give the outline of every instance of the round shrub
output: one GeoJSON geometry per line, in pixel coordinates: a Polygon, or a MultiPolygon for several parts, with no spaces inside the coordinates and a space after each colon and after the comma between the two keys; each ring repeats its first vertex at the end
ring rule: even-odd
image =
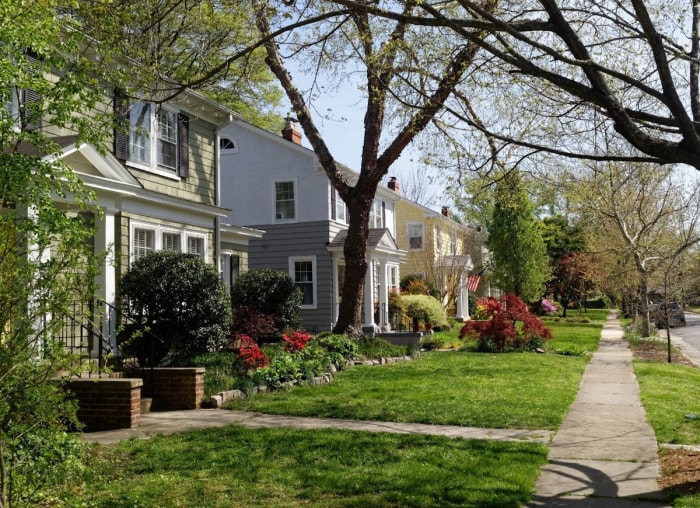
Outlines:
{"type": "Polygon", "coordinates": [[[425,295],[403,295],[402,300],[405,306],[406,314],[413,319],[424,323],[428,322],[437,327],[448,327],[449,325],[445,311],[441,304],[436,298],[425,295]]]}
{"type": "Polygon", "coordinates": [[[125,303],[124,310],[132,322],[125,327],[119,335],[120,348],[123,353],[137,357],[141,366],[155,366],[170,362],[177,362],[183,358],[221,349],[228,339],[231,318],[228,291],[215,268],[207,264],[197,255],[168,251],[154,252],[135,261],[121,280],[121,290],[125,303]]]}
{"type": "Polygon", "coordinates": [[[278,334],[287,329],[298,329],[301,322],[300,310],[302,303],[302,293],[294,284],[291,278],[285,273],[268,269],[255,269],[242,274],[231,288],[231,304],[234,311],[242,307],[249,307],[264,315],[273,317],[278,334]]]}

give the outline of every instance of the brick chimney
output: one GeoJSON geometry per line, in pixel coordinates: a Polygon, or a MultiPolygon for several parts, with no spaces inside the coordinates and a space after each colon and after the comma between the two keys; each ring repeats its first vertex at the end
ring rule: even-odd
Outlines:
{"type": "Polygon", "coordinates": [[[449,207],[445,206],[444,205],[441,209],[441,211],[442,215],[448,218],[451,218],[451,211],[449,207]]]}
{"type": "Polygon", "coordinates": [[[388,183],[388,187],[389,189],[395,191],[393,192],[399,193],[400,191],[400,186],[398,181],[397,178],[392,176],[389,181],[388,183]]]}
{"type": "Polygon", "coordinates": [[[285,125],[282,134],[283,138],[296,144],[301,144],[302,139],[302,135],[297,122],[292,118],[288,116],[285,120],[285,125]]]}

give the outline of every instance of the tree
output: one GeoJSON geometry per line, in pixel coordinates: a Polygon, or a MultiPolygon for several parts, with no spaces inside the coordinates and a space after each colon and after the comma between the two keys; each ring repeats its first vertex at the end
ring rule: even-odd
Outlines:
{"type": "MultiPolygon", "coordinates": [[[[590,167],[587,176],[574,186],[581,212],[594,221],[604,223],[608,232],[614,232],[620,241],[619,247],[624,257],[632,261],[637,276],[638,300],[641,306],[643,336],[649,336],[648,297],[651,278],[663,264],[677,257],[700,241],[700,192],[695,184],[690,185],[674,176],[673,169],[640,164],[612,164],[604,168],[590,167]]],[[[616,242],[609,238],[605,241],[611,246],[615,246],[616,242]]]]}
{"type": "Polygon", "coordinates": [[[90,142],[103,150],[112,118],[99,113],[100,93],[98,83],[100,68],[69,56],[81,54],[83,39],[70,21],[56,16],[56,10],[65,6],[59,1],[48,0],[40,2],[5,2],[0,13],[0,127],[0,314],[0,507],[41,504],[41,497],[47,487],[80,478],[80,443],[68,432],[77,427],[75,404],[67,400],[63,385],[51,379],[57,371],[70,369],[74,358],[67,354],[60,340],[61,330],[71,318],[71,304],[87,302],[92,296],[97,263],[87,242],[94,235],[89,222],[82,220],[83,212],[94,213],[94,198],[61,160],[62,148],[49,136],[58,132],[73,134],[78,142],[90,142]],[[95,116],[86,117],[83,112],[95,110],[95,116]]]}
{"type": "MultiPolygon", "coordinates": [[[[335,332],[342,333],[359,326],[361,315],[361,303],[367,266],[366,255],[370,209],[379,183],[403,151],[440,111],[452,92],[463,78],[478,52],[478,46],[468,41],[464,44],[437,47],[421,30],[413,30],[403,21],[394,22],[370,17],[363,7],[333,10],[311,1],[276,14],[267,1],[254,0],[257,24],[267,53],[267,63],[284,89],[294,112],[331,183],[348,207],[349,227],[344,247],[345,267],[345,282],[335,332]],[[317,48],[318,58],[315,63],[318,67],[331,66],[337,72],[336,60],[345,60],[349,72],[360,71],[366,79],[362,84],[366,102],[364,121],[364,138],[359,175],[356,183],[352,186],[342,174],[314,121],[309,104],[295,84],[285,65],[285,59],[280,48],[287,42],[276,36],[289,16],[297,16],[296,26],[314,22],[318,24],[308,34],[309,41],[292,41],[293,52],[317,48]],[[397,132],[393,139],[383,141],[383,136],[393,124],[397,132]],[[423,69],[414,62],[427,61],[430,56],[432,65],[423,69]],[[275,33],[271,23],[277,23],[275,33]],[[408,103],[415,109],[405,108],[408,103]]],[[[418,1],[403,2],[402,15],[410,16],[418,12],[418,1]]],[[[494,7],[493,2],[485,1],[482,8],[489,10],[494,7]]]]}
{"type": "Polygon", "coordinates": [[[230,300],[228,290],[216,269],[197,255],[171,251],[155,251],[135,261],[121,279],[121,293],[127,303],[125,311],[132,324],[128,324],[120,335],[122,350],[137,357],[141,367],[158,366],[164,362],[177,363],[196,355],[220,350],[228,340],[231,321],[230,300]]]}
{"type": "MultiPolygon", "coordinates": [[[[516,114],[503,116],[497,113],[479,116],[479,107],[470,100],[470,109],[455,103],[448,110],[466,124],[504,142],[520,145],[530,154],[544,151],[555,155],[602,161],[681,163],[700,169],[700,134],[695,125],[700,119],[700,11],[695,0],[687,6],[657,0],[585,2],[581,5],[547,0],[530,2],[500,1],[498,10],[485,8],[480,2],[465,0],[449,3],[433,1],[419,2],[420,14],[406,13],[399,8],[400,3],[371,3],[358,0],[336,0],[337,4],[410,24],[431,28],[436,35],[446,29],[481,48],[491,76],[497,81],[500,94],[516,93],[521,100],[482,102],[482,112],[497,110],[500,103],[514,109],[516,114]],[[616,137],[623,141],[613,149],[600,150],[597,139],[616,137]],[[519,128],[536,118],[535,128],[519,128]],[[521,118],[514,127],[509,121],[521,118]]],[[[464,97],[471,99],[470,90],[465,87],[464,97]]]]}
{"type": "Polygon", "coordinates": [[[70,11],[80,21],[82,30],[91,36],[99,46],[110,48],[109,62],[126,58],[138,63],[124,80],[117,81],[126,89],[155,101],[172,99],[187,87],[198,90],[239,114],[248,121],[271,132],[279,132],[283,121],[278,111],[283,95],[274,77],[267,68],[264,51],[251,43],[257,35],[249,2],[230,0],[160,0],[156,2],[134,2],[130,0],[84,0],[71,6],[70,11]]]}
{"type": "Polygon", "coordinates": [[[549,277],[549,269],[544,242],[535,221],[533,208],[524,189],[520,175],[515,169],[504,175],[497,185],[493,213],[488,229],[487,245],[492,254],[492,271],[497,284],[504,292],[513,294],[527,301],[537,300],[543,295],[546,281],[549,277]]]}
{"type": "Polygon", "coordinates": [[[583,296],[594,287],[589,272],[589,267],[585,255],[579,252],[567,252],[558,259],[552,271],[552,278],[547,285],[548,292],[554,293],[555,298],[562,306],[562,316],[566,317],[567,313],[567,309],[570,304],[580,303],[583,296]]]}

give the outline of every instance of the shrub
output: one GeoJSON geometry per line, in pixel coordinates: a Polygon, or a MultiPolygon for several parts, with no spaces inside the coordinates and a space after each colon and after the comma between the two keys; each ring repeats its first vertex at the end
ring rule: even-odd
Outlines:
{"type": "Polygon", "coordinates": [[[433,326],[444,327],[449,326],[445,312],[439,301],[433,297],[425,295],[403,295],[402,298],[406,308],[406,314],[414,320],[414,324],[417,321],[425,323],[432,323],[433,326]]]}
{"type": "Polygon", "coordinates": [[[516,349],[533,349],[541,346],[543,340],[547,340],[552,338],[551,330],[545,326],[539,318],[529,312],[524,302],[518,297],[512,294],[506,294],[497,299],[490,297],[477,301],[477,308],[482,307],[481,311],[486,318],[485,320],[474,320],[466,322],[460,332],[460,338],[468,337],[478,340],[477,350],[482,351],[495,351],[500,352],[516,349]]]}
{"type": "Polygon", "coordinates": [[[285,343],[285,350],[290,353],[303,350],[306,346],[306,344],[313,338],[310,334],[298,331],[296,331],[290,336],[286,334],[282,336],[285,343]]]}
{"type": "Polygon", "coordinates": [[[242,335],[246,335],[258,341],[273,336],[278,332],[274,317],[260,312],[255,308],[248,305],[244,305],[232,310],[232,327],[231,325],[232,336],[242,335]]]}
{"type": "Polygon", "coordinates": [[[338,366],[342,365],[345,361],[357,358],[359,347],[358,342],[341,335],[335,334],[326,334],[318,336],[314,341],[314,344],[324,349],[329,353],[331,361],[338,366]]]}
{"type": "Polygon", "coordinates": [[[158,251],[136,260],[121,280],[121,290],[126,302],[125,311],[134,324],[127,326],[119,335],[120,347],[124,353],[136,356],[142,366],[155,366],[166,362],[175,362],[180,358],[221,349],[228,339],[231,319],[228,291],[215,268],[207,264],[197,255],[168,251],[158,251]]]}
{"type": "Polygon", "coordinates": [[[239,352],[239,358],[240,362],[238,368],[240,374],[245,374],[252,370],[266,367],[270,364],[270,360],[253,339],[244,335],[241,338],[241,346],[239,352]]]}
{"type": "Polygon", "coordinates": [[[250,307],[262,315],[273,316],[277,334],[286,329],[297,329],[301,322],[300,312],[302,301],[302,294],[287,274],[269,269],[260,269],[249,271],[241,275],[231,288],[231,304],[234,311],[242,307],[250,307]]]}

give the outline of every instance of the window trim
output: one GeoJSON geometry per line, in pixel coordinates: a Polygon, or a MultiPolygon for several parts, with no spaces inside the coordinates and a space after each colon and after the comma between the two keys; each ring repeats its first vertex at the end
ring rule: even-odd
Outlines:
{"type": "Polygon", "coordinates": [[[406,222],[407,247],[409,251],[425,251],[425,226],[423,222],[406,222]],[[418,236],[411,236],[411,226],[420,226],[421,232],[420,236],[421,242],[421,247],[416,248],[411,246],[411,238],[418,238],[418,236]]]}
{"type": "Polygon", "coordinates": [[[348,224],[348,213],[347,206],[341,197],[339,196],[337,191],[333,188],[333,200],[332,219],[342,224],[348,224]],[[342,210],[342,218],[339,213],[339,210],[342,210]]]}
{"type": "Polygon", "coordinates": [[[284,179],[274,180],[272,183],[272,213],[273,223],[293,223],[298,222],[298,183],[296,177],[291,179],[284,179]],[[294,217],[290,218],[277,218],[277,185],[282,183],[291,183],[293,186],[293,199],[294,217]]]}
{"type": "Polygon", "coordinates": [[[311,274],[312,278],[311,284],[312,286],[312,292],[313,304],[301,305],[301,309],[309,309],[313,310],[318,308],[317,289],[317,262],[315,254],[310,256],[291,256],[288,258],[289,268],[289,275],[295,285],[299,284],[296,280],[296,262],[311,262],[312,266],[311,274]]]}

